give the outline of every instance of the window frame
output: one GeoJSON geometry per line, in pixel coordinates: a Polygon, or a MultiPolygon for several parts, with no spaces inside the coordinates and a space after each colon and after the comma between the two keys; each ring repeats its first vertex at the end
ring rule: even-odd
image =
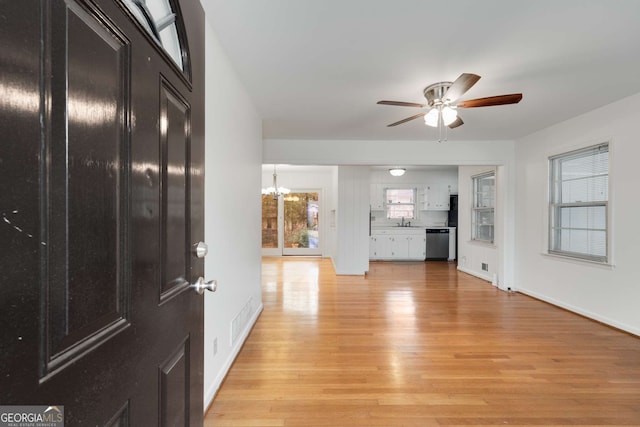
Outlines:
{"type": "Polygon", "coordinates": [[[608,264],[611,260],[611,249],[610,234],[611,230],[610,217],[610,203],[611,149],[609,141],[596,144],[555,155],[549,156],[548,161],[549,172],[548,177],[549,193],[548,204],[548,232],[547,253],[550,255],[603,264],[608,264]],[[586,179],[603,176],[607,178],[606,190],[607,194],[606,200],[561,202],[562,198],[562,182],[580,179],[586,179]],[[605,255],[597,255],[587,252],[577,252],[561,249],[562,238],[559,231],[570,229],[604,232],[605,255]],[[595,173],[586,177],[561,180],[562,171],[561,166],[562,160],[568,160],[593,155],[597,152],[601,152],[604,147],[607,153],[606,174],[599,174],[595,173]],[[561,227],[562,211],[565,208],[604,208],[604,229],[592,227],[582,228],[561,227]]]}
{"type": "Polygon", "coordinates": [[[408,220],[413,220],[417,219],[417,189],[412,187],[391,187],[383,189],[384,199],[385,215],[387,219],[397,220],[398,219],[404,218],[408,220]],[[389,202],[390,200],[388,193],[389,190],[394,191],[402,190],[406,191],[408,190],[412,191],[412,203],[405,203],[401,202],[393,203],[389,202]],[[397,206],[412,206],[412,217],[406,217],[408,216],[402,217],[390,216],[389,207],[394,207],[397,206]]]}
{"type": "Polygon", "coordinates": [[[495,240],[495,231],[496,185],[496,170],[491,170],[472,176],[472,192],[473,198],[472,202],[471,223],[471,240],[475,242],[479,242],[487,244],[494,244],[495,240]],[[489,206],[484,205],[480,206],[479,193],[480,195],[479,186],[481,180],[485,179],[493,176],[493,184],[490,197],[491,203],[489,206]],[[490,239],[485,239],[481,237],[480,226],[491,226],[490,231],[490,239]],[[484,223],[478,219],[486,214],[490,214],[491,219],[488,223],[484,223]]]}
{"type": "Polygon", "coordinates": [[[149,40],[151,40],[159,53],[169,59],[168,63],[174,68],[190,89],[192,88],[192,77],[190,52],[187,34],[178,0],[119,0],[120,5],[129,15],[149,40]],[[167,36],[171,32],[169,37],[176,45],[170,50],[163,44],[163,40],[167,43],[167,36]],[[163,8],[171,9],[167,13],[163,13],[159,16],[155,16],[163,8]]]}

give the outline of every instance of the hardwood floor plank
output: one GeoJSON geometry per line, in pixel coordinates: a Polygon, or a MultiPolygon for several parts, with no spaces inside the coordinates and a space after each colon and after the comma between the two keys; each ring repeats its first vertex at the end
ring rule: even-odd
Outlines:
{"type": "Polygon", "coordinates": [[[330,260],[309,258],[264,258],[263,263],[263,292],[264,310],[206,415],[205,426],[374,426],[565,425],[640,425],[640,339],[523,295],[501,292],[486,282],[457,271],[453,263],[372,263],[367,277],[335,276],[330,260]]]}

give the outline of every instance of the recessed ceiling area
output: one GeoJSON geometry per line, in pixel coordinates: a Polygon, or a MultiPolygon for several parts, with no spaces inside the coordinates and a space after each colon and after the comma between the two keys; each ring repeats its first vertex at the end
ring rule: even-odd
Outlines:
{"type": "Polygon", "coordinates": [[[448,131],[447,140],[493,140],[516,139],[633,94],[640,92],[640,0],[545,0],[527,1],[505,0],[451,0],[447,1],[407,0],[268,0],[203,0],[207,17],[263,120],[263,138],[271,139],[436,140],[439,132],[419,119],[390,129],[386,125],[419,112],[411,108],[376,105],[377,101],[387,99],[424,104],[423,89],[434,82],[455,80],[461,73],[476,73],[482,77],[465,95],[464,99],[479,98],[498,94],[523,93],[520,104],[464,109],[464,126],[448,131]]]}

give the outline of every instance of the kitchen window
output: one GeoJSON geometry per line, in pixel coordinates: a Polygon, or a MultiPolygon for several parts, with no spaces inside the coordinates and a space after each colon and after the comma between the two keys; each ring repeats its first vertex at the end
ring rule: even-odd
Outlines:
{"type": "Polygon", "coordinates": [[[409,188],[407,189],[385,189],[385,195],[386,213],[388,219],[415,219],[415,208],[416,192],[415,188],[409,188]]]}
{"type": "Polygon", "coordinates": [[[495,172],[491,171],[483,174],[472,177],[473,194],[472,227],[472,240],[490,243],[494,242],[495,181],[495,172]]]}
{"type": "Polygon", "coordinates": [[[549,237],[549,253],[604,263],[608,261],[608,202],[609,170],[609,147],[607,143],[554,156],[549,158],[550,172],[549,237]]]}

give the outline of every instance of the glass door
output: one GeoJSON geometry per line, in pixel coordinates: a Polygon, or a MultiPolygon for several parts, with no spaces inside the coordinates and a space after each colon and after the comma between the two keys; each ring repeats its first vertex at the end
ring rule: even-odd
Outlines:
{"type": "Polygon", "coordinates": [[[319,192],[291,192],[283,197],[284,211],[283,235],[284,239],[283,255],[321,255],[319,237],[319,192]]]}
{"type": "Polygon", "coordinates": [[[262,254],[271,256],[286,255],[321,255],[320,236],[320,199],[318,191],[307,191],[293,190],[292,192],[275,199],[270,195],[262,195],[262,254]]]}
{"type": "Polygon", "coordinates": [[[265,255],[275,256],[282,255],[282,237],[280,231],[282,227],[280,224],[283,217],[278,213],[282,211],[280,205],[281,198],[275,198],[271,195],[262,195],[262,254],[265,255]]]}

